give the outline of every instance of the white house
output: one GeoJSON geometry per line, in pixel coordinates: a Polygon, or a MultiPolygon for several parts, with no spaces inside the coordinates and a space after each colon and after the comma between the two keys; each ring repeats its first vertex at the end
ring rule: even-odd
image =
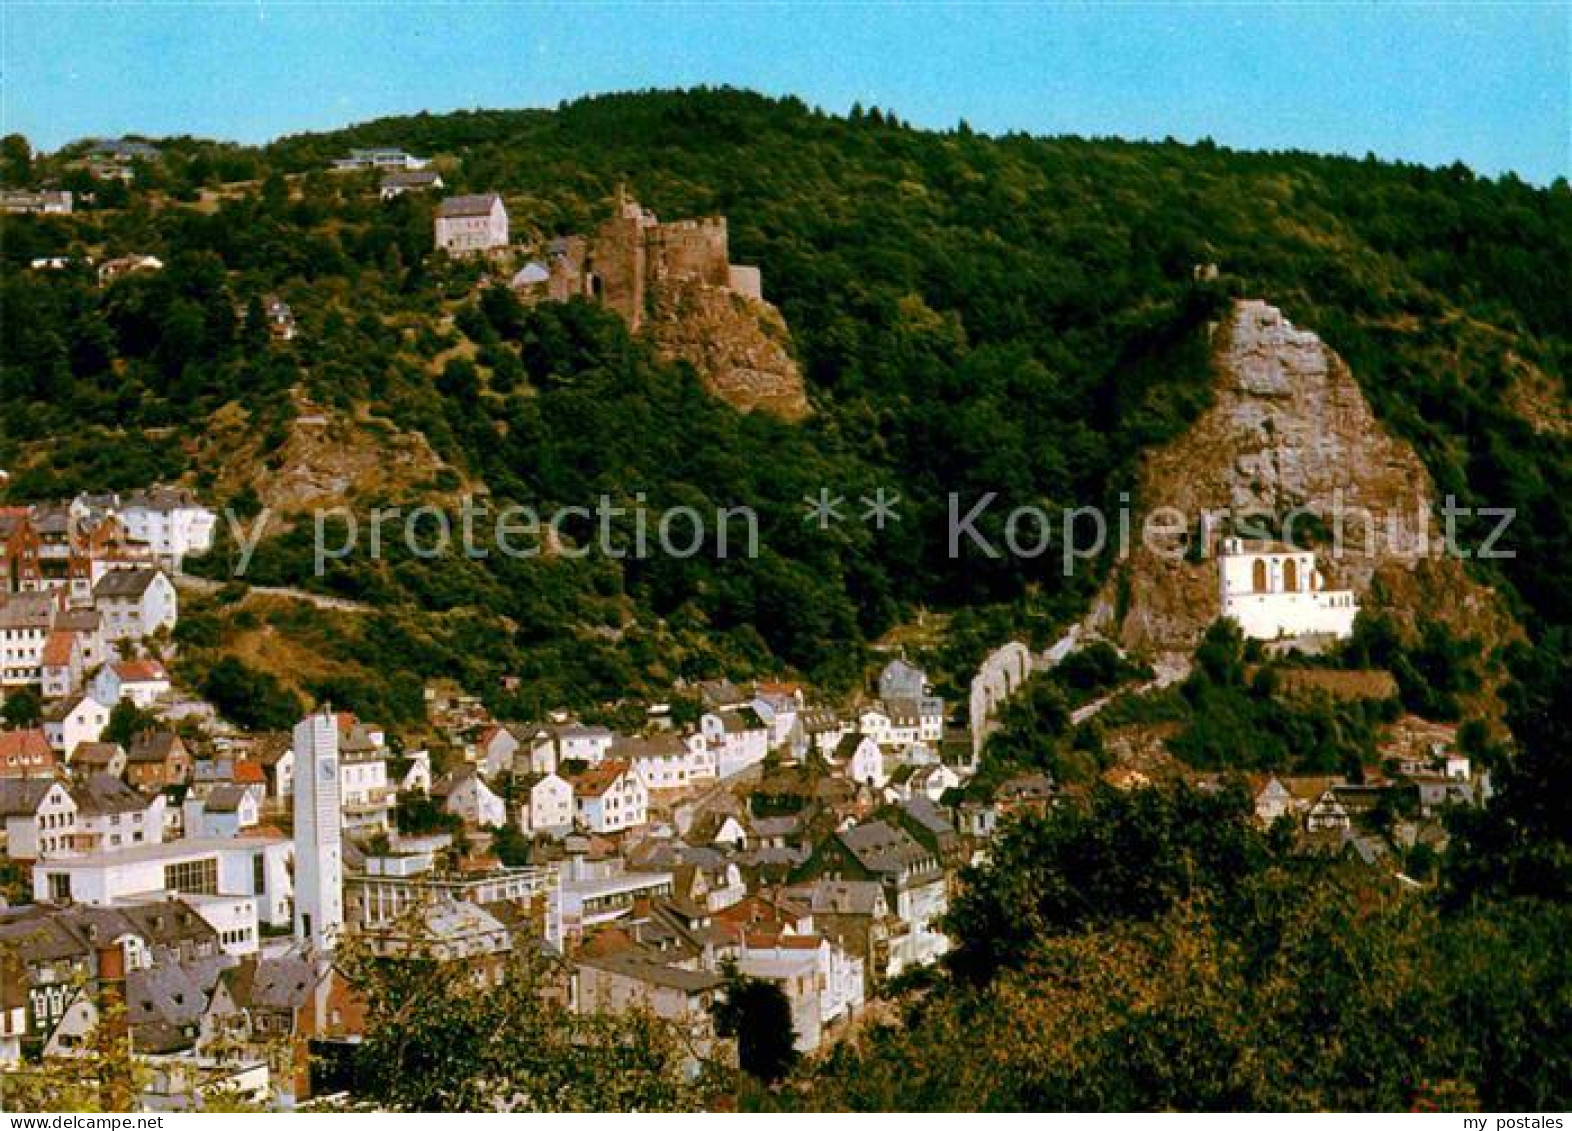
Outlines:
{"type": "Polygon", "coordinates": [[[41,693],[44,699],[57,699],[66,697],[79,689],[85,667],[82,643],[79,634],[57,628],[48,634],[40,656],[40,675],[41,693]]]}
{"type": "Polygon", "coordinates": [[[831,708],[806,708],[800,712],[795,733],[800,746],[793,749],[793,754],[800,758],[810,750],[826,757],[830,757],[844,737],[858,729],[851,720],[844,719],[831,708]]]}
{"type": "Polygon", "coordinates": [[[386,832],[391,826],[391,814],[396,802],[395,792],[389,787],[386,754],[379,752],[350,751],[341,747],[339,761],[342,826],[345,831],[360,833],[386,832]]]}
{"type": "Polygon", "coordinates": [[[1255,788],[1253,797],[1256,816],[1261,823],[1269,826],[1278,819],[1296,812],[1296,797],[1275,775],[1270,775],[1255,788]]]}
{"type": "Polygon", "coordinates": [[[170,677],[163,664],[151,659],[114,662],[104,665],[93,678],[90,689],[92,696],[100,702],[112,706],[125,698],[141,709],[149,708],[171,689],[170,677]]]}
{"type": "Polygon", "coordinates": [[[109,774],[95,774],[70,789],[76,808],[75,848],[87,852],[116,849],[136,845],[161,843],[163,839],[166,801],[162,793],[145,796],[109,774]]]}
{"type": "Polygon", "coordinates": [[[275,800],[282,801],[292,796],[295,764],[295,752],[290,744],[274,744],[257,750],[256,758],[263,769],[268,785],[268,792],[275,800]]]}
{"type": "Polygon", "coordinates": [[[959,788],[963,780],[954,768],[939,762],[929,764],[904,767],[898,785],[900,793],[907,798],[921,795],[936,804],[940,803],[945,793],[952,789],[959,788]]]}
{"type": "Polygon", "coordinates": [[[648,790],[643,781],[629,763],[612,759],[590,768],[571,779],[578,823],[589,832],[612,833],[641,826],[647,822],[648,790]]]}
{"type": "Polygon", "coordinates": [[[502,774],[513,772],[515,755],[521,748],[520,739],[511,728],[499,724],[486,727],[480,734],[476,746],[477,757],[482,771],[486,776],[494,778],[502,774]]]}
{"type": "Polygon", "coordinates": [[[836,753],[836,759],[842,766],[848,780],[876,787],[882,786],[890,779],[884,764],[884,756],[878,744],[866,735],[852,734],[843,739],[836,753]]]}
{"type": "Polygon", "coordinates": [[[200,789],[193,788],[183,804],[186,836],[209,838],[232,838],[259,824],[263,797],[263,787],[251,784],[222,782],[200,789]]]}
{"type": "Polygon", "coordinates": [[[380,198],[384,201],[392,200],[408,192],[418,192],[443,189],[445,185],[440,173],[434,170],[421,169],[417,170],[398,170],[390,173],[383,178],[380,185],[380,198]]]}
{"type": "Polygon", "coordinates": [[[6,833],[6,856],[13,861],[29,861],[67,854],[73,851],[76,803],[63,783],[53,778],[0,778],[0,817],[6,833]]]}
{"type": "Polygon", "coordinates": [[[707,713],[700,719],[700,732],[715,754],[718,777],[727,778],[764,761],[769,751],[769,729],[751,707],[725,709],[707,713]]]}
{"type": "Polygon", "coordinates": [[[508,727],[489,730],[482,736],[482,748],[497,751],[486,760],[501,763],[511,750],[512,768],[519,773],[538,774],[558,772],[567,761],[595,766],[608,756],[616,737],[607,727],[573,722],[563,722],[526,729],[508,727]]]}
{"type": "Polygon", "coordinates": [[[529,776],[521,781],[522,793],[518,817],[519,829],[527,835],[564,836],[572,830],[575,807],[573,786],[555,772],[529,776]]]}
{"type": "Polygon", "coordinates": [[[687,735],[683,740],[686,751],[687,774],[689,785],[718,779],[719,773],[718,749],[712,746],[701,731],[687,735]]]}
{"type": "Polygon", "coordinates": [[[97,609],[84,606],[63,608],[56,616],[54,627],[56,631],[72,633],[75,637],[81,654],[81,668],[84,673],[90,671],[110,658],[110,650],[105,643],[102,633],[103,616],[97,609]]]}
{"type": "Polygon", "coordinates": [[[104,638],[111,642],[140,639],[151,635],[161,628],[173,630],[177,621],[178,605],[175,589],[162,570],[140,567],[127,569],[110,569],[94,585],[94,605],[102,613],[104,638]]]}
{"type": "Polygon", "coordinates": [[[509,218],[501,197],[496,192],[446,198],[438,207],[435,219],[435,244],[437,248],[455,256],[479,253],[507,247],[509,243],[509,218]]]}
{"type": "Polygon", "coordinates": [[[351,171],[368,170],[422,170],[430,164],[429,160],[413,156],[402,149],[390,147],[374,147],[370,148],[351,148],[347,157],[332,160],[332,167],[337,170],[351,171]]]}
{"type": "Polygon", "coordinates": [[[769,728],[768,746],[773,750],[781,748],[787,744],[796,728],[803,705],[802,691],[770,690],[758,693],[751,704],[754,711],[769,728]]]}
{"type": "Polygon", "coordinates": [[[470,825],[488,828],[506,825],[506,807],[502,798],[492,791],[474,770],[466,768],[444,776],[432,789],[432,796],[442,802],[444,810],[457,815],[470,825]]]}
{"type": "MultiPolygon", "coordinates": [[[[0,592],[0,687],[37,686],[41,684],[44,652],[55,622],[59,602],[46,592],[22,592],[8,595],[0,592]]],[[[0,585],[7,583],[0,579],[0,585]]]]}
{"type": "Polygon", "coordinates": [[[397,786],[398,792],[411,792],[427,794],[431,792],[433,783],[429,751],[422,749],[406,752],[404,756],[407,765],[397,786]]]}
{"type": "Polygon", "coordinates": [[[217,514],[199,503],[191,492],[183,488],[162,485],[129,494],[116,511],[131,539],[148,545],[156,561],[178,570],[185,555],[204,553],[212,547],[217,514]]]}
{"type": "Polygon", "coordinates": [[[1281,544],[1224,538],[1218,564],[1222,616],[1236,620],[1245,636],[1268,640],[1312,634],[1326,634],[1341,639],[1351,636],[1360,603],[1351,590],[1327,590],[1313,552],[1295,550],[1281,544]]]}
{"type": "Polygon", "coordinates": [[[55,704],[45,713],[43,728],[50,747],[62,756],[75,749],[79,744],[97,742],[108,724],[111,708],[101,703],[90,695],[77,694],[55,704]]]}
{"type": "Polygon", "coordinates": [[[611,758],[629,762],[649,790],[668,790],[686,788],[690,783],[690,763],[689,746],[681,736],[669,732],[651,735],[620,738],[611,746],[611,758]]]}
{"type": "Polygon", "coordinates": [[[611,730],[603,726],[572,722],[559,725],[552,728],[560,761],[584,762],[592,766],[598,764],[609,755],[615,736],[611,730]]]}

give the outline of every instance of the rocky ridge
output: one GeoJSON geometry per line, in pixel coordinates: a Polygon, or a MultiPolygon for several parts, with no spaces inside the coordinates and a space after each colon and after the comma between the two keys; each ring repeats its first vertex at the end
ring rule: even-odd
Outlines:
{"type": "Polygon", "coordinates": [[[1296,523],[1296,542],[1315,544],[1329,588],[1353,588],[1365,604],[1386,608],[1408,624],[1421,612],[1490,645],[1515,637],[1519,630],[1496,593],[1472,580],[1459,559],[1445,553],[1434,484],[1412,446],[1398,439],[1375,417],[1347,365],[1312,332],[1296,328],[1277,309],[1260,300],[1239,301],[1213,337],[1214,403],[1184,435],[1146,455],[1139,474],[1134,531],[1157,507],[1174,507],[1193,525],[1180,540],[1190,551],[1175,561],[1176,544],[1143,545],[1138,537],[1097,600],[1088,625],[1126,648],[1145,653],[1191,650],[1221,609],[1211,548],[1230,516],[1266,515],[1268,525],[1293,511],[1316,516],[1296,523]],[[1341,554],[1325,543],[1340,531],[1341,554]]]}

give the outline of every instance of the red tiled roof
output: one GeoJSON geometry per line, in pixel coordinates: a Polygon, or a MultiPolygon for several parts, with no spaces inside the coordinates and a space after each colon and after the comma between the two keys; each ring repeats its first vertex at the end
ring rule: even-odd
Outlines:
{"type": "Polygon", "coordinates": [[[586,770],[570,779],[576,795],[587,797],[599,797],[614,785],[629,769],[629,763],[621,760],[608,760],[586,770]]]}
{"type": "Polygon", "coordinates": [[[14,776],[42,769],[51,769],[54,764],[54,756],[43,730],[36,729],[0,732],[0,776],[14,776]]]}
{"type": "Polygon", "coordinates": [[[747,932],[743,940],[744,944],[751,948],[775,948],[805,950],[816,950],[823,941],[819,935],[796,935],[765,932],[747,932]]]}
{"type": "Polygon", "coordinates": [[[143,682],[166,681],[168,677],[167,671],[161,663],[155,660],[135,660],[116,663],[114,669],[118,677],[124,682],[143,682]]]}
{"type": "Polygon", "coordinates": [[[74,641],[74,634],[68,631],[55,630],[50,633],[46,640],[41,656],[41,665],[45,667],[61,667],[69,665],[74,641]]]}

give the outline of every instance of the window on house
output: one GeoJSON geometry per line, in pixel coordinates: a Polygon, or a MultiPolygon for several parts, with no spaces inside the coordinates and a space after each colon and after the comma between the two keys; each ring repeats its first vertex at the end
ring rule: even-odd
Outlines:
{"type": "Polygon", "coordinates": [[[164,885],[167,889],[186,894],[217,895],[217,860],[213,857],[165,865],[164,872],[165,878],[164,885]]]}

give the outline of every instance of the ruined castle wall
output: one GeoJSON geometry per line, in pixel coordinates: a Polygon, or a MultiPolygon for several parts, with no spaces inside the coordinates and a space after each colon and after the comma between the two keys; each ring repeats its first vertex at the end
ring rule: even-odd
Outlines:
{"type": "Polygon", "coordinates": [[[988,735],[997,728],[995,717],[1001,706],[1019,690],[1031,674],[1032,662],[1030,651],[1024,644],[1012,641],[990,653],[985,659],[971,682],[969,701],[970,726],[974,755],[979,754],[988,735]]]}
{"type": "Polygon", "coordinates": [[[729,247],[727,221],[722,217],[659,224],[649,231],[652,274],[657,278],[694,279],[707,285],[726,287],[729,283],[729,247]]]}
{"type": "Polygon", "coordinates": [[[755,266],[730,265],[728,269],[728,288],[735,293],[756,301],[763,301],[761,270],[755,266]]]}
{"type": "Polygon", "coordinates": [[[646,226],[639,216],[623,214],[612,218],[595,233],[587,266],[598,281],[600,301],[622,316],[635,331],[642,323],[645,310],[647,263],[645,244],[646,226]]]}

